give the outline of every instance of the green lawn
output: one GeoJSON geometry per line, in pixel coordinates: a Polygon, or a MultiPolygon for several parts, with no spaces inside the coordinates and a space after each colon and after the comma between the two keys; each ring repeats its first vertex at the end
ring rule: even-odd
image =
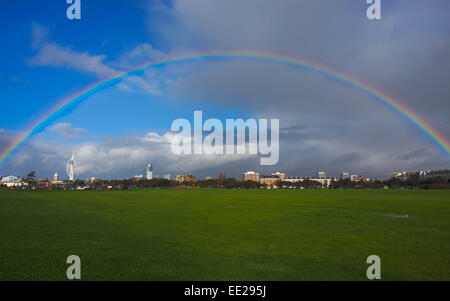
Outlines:
{"type": "Polygon", "coordinates": [[[0,191],[0,280],[66,280],[66,258],[73,254],[81,256],[82,280],[366,280],[367,256],[375,254],[381,257],[381,273],[384,280],[450,280],[450,191],[350,190],[271,190],[164,190],[109,192],[76,192],[0,191]],[[401,217],[407,212],[408,218],[401,217]]]}

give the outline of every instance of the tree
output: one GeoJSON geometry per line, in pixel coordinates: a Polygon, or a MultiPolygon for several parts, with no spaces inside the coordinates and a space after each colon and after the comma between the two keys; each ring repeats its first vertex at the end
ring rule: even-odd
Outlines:
{"type": "Polygon", "coordinates": [[[74,181],[74,186],[79,187],[83,187],[85,186],[85,182],[81,180],[78,179],[74,181]]]}
{"type": "Polygon", "coordinates": [[[223,187],[227,189],[240,188],[242,183],[234,178],[228,178],[223,181],[223,187]]]}
{"type": "Polygon", "coordinates": [[[221,188],[226,178],[226,175],[225,174],[221,172],[221,174],[220,172],[217,180],[217,188],[221,188]]]}
{"type": "Polygon", "coordinates": [[[244,182],[242,182],[240,183],[242,188],[251,189],[259,188],[260,186],[259,182],[248,180],[244,182]]]}
{"type": "Polygon", "coordinates": [[[213,188],[217,187],[217,180],[215,179],[210,179],[206,180],[201,180],[197,182],[197,184],[199,187],[206,188],[213,188]]]}
{"type": "Polygon", "coordinates": [[[293,184],[293,183],[286,181],[282,181],[282,180],[278,182],[277,183],[278,188],[284,188],[288,187],[287,188],[295,186],[293,184]]]}
{"type": "Polygon", "coordinates": [[[35,171],[30,172],[27,176],[27,179],[33,179],[34,181],[35,177],[35,171]]]}
{"type": "Polygon", "coordinates": [[[36,182],[35,171],[30,172],[27,176],[26,179],[26,181],[27,181],[29,185],[34,185],[36,182]]]}

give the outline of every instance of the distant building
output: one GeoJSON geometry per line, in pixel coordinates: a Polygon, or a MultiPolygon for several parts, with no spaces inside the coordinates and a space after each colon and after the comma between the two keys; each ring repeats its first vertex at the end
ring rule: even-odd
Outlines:
{"type": "Polygon", "coordinates": [[[350,174],[347,172],[343,172],[341,176],[341,179],[344,180],[350,179],[350,174]]]}
{"type": "Polygon", "coordinates": [[[211,180],[212,179],[211,176],[207,176],[206,179],[207,180],[211,180]]]}
{"type": "Polygon", "coordinates": [[[165,176],[164,174],[164,179],[169,180],[170,182],[171,178],[171,175],[170,174],[166,174],[165,176]]]}
{"type": "Polygon", "coordinates": [[[262,176],[260,179],[260,184],[265,185],[266,185],[271,188],[276,188],[278,187],[278,183],[282,180],[277,176],[262,176]]]}
{"type": "Polygon", "coordinates": [[[287,178],[283,179],[284,182],[288,182],[292,183],[303,182],[304,180],[304,178],[300,177],[289,177],[291,178],[287,178]]]}
{"type": "Polygon", "coordinates": [[[241,181],[245,182],[246,181],[252,181],[259,182],[260,180],[260,178],[259,173],[252,171],[247,171],[247,172],[242,174],[241,181]]]}
{"type": "Polygon", "coordinates": [[[59,176],[57,172],[56,171],[53,177],[53,180],[51,182],[52,185],[63,185],[64,183],[63,181],[59,180],[59,176]]]}
{"type": "Polygon", "coordinates": [[[152,164],[148,164],[146,170],[146,179],[149,180],[153,179],[153,168],[152,164]]]}
{"type": "Polygon", "coordinates": [[[401,179],[399,180],[406,181],[412,177],[417,177],[421,179],[424,179],[436,177],[440,177],[444,179],[445,180],[449,180],[450,178],[450,170],[446,169],[444,170],[429,170],[425,171],[409,172],[404,171],[398,172],[394,172],[391,174],[392,178],[401,179]]]}
{"type": "Polygon", "coordinates": [[[359,177],[358,175],[352,174],[351,176],[350,174],[350,179],[353,183],[354,182],[358,181],[359,177]]]}
{"type": "Polygon", "coordinates": [[[7,175],[9,176],[5,176],[1,177],[0,184],[8,187],[18,187],[27,186],[28,184],[29,183],[24,183],[21,178],[13,175],[7,175]]]}
{"type": "Polygon", "coordinates": [[[278,186],[279,182],[284,181],[286,178],[286,173],[276,172],[269,176],[262,176],[260,179],[260,183],[267,186],[276,188],[278,186]]]}
{"type": "Polygon", "coordinates": [[[75,161],[74,154],[74,149],[71,157],[67,163],[66,168],[66,172],[69,178],[69,181],[73,181],[74,179],[74,172],[75,164],[74,166],[75,161]]]}
{"type": "Polygon", "coordinates": [[[420,177],[425,178],[441,177],[442,178],[446,180],[449,180],[450,178],[450,170],[446,169],[444,170],[438,170],[420,171],[419,173],[420,177]]]}
{"type": "Polygon", "coordinates": [[[195,176],[187,174],[181,174],[176,176],[175,176],[174,180],[180,183],[187,182],[193,183],[198,181],[197,180],[195,176]]]}
{"type": "Polygon", "coordinates": [[[7,176],[3,176],[0,181],[2,182],[0,183],[16,183],[21,182],[21,178],[13,175],[9,175],[7,176]]]}
{"type": "Polygon", "coordinates": [[[135,177],[134,175],[134,180],[138,181],[143,179],[143,175],[136,175],[135,177]]]}
{"type": "Polygon", "coordinates": [[[352,181],[359,182],[366,182],[366,177],[364,176],[357,175],[359,176],[354,177],[354,180],[352,181]]]}
{"type": "Polygon", "coordinates": [[[319,183],[324,187],[329,187],[332,181],[336,181],[338,179],[334,178],[329,178],[313,177],[314,178],[310,178],[307,180],[314,181],[319,183]]]}
{"type": "Polygon", "coordinates": [[[52,185],[52,183],[47,179],[43,179],[36,182],[36,187],[39,189],[49,189],[52,185]]]}
{"type": "Polygon", "coordinates": [[[403,181],[406,181],[408,178],[410,173],[409,173],[405,171],[400,171],[402,172],[393,172],[391,175],[392,178],[399,179],[403,181]]]}
{"type": "Polygon", "coordinates": [[[322,171],[319,171],[317,174],[317,178],[322,179],[326,179],[326,173],[322,171]]]}
{"type": "Polygon", "coordinates": [[[274,172],[276,173],[272,173],[272,176],[277,177],[281,180],[284,180],[286,177],[286,173],[278,172],[274,172]]]}

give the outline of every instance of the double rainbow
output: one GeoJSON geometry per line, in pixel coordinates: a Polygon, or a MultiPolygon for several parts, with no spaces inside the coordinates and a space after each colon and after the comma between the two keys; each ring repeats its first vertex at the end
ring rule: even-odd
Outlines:
{"type": "Polygon", "coordinates": [[[450,141],[430,125],[422,118],[396,99],[387,95],[381,91],[349,75],[325,66],[306,60],[272,53],[255,51],[220,51],[218,52],[210,51],[208,52],[194,53],[169,57],[156,62],[147,63],[140,67],[126,72],[119,73],[111,78],[92,84],[77,92],[61,100],[39,117],[29,126],[27,130],[20,134],[7,145],[0,153],[0,164],[4,163],[10,156],[34,134],[42,129],[61,112],[68,108],[77,104],[92,95],[116,84],[126,77],[139,74],[147,69],[165,65],[170,63],[194,61],[208,59],[243,59],[265,61],[273,62],[298,67],[321,74],[345,84],[370,95],[374,99],[394,111],[407,120],[427,136],[448,156],[450,156],[450,141]]]}

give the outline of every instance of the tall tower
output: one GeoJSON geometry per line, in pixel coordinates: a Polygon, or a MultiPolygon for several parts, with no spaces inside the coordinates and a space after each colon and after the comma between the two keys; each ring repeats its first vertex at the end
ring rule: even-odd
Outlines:
{"type": "Polygon", "coordinates": [[[147,166],[146,173],[146,179],[149,180],[153,179],[153,169],[152,164],[148,164],[147,166]]]}
{"type": "Polygon", "coordinates": [[[54,177],[53,175],[53,180],[56,181],[58,181],[58,172],[55,172],[54,177]]]}
{"type": "Polygon", "coordinates": [[[66,166],[66,171],[70,181],[73,181],[74,177],[74,149],[73,152],[71,159],[68,162],[66,166]]]}

